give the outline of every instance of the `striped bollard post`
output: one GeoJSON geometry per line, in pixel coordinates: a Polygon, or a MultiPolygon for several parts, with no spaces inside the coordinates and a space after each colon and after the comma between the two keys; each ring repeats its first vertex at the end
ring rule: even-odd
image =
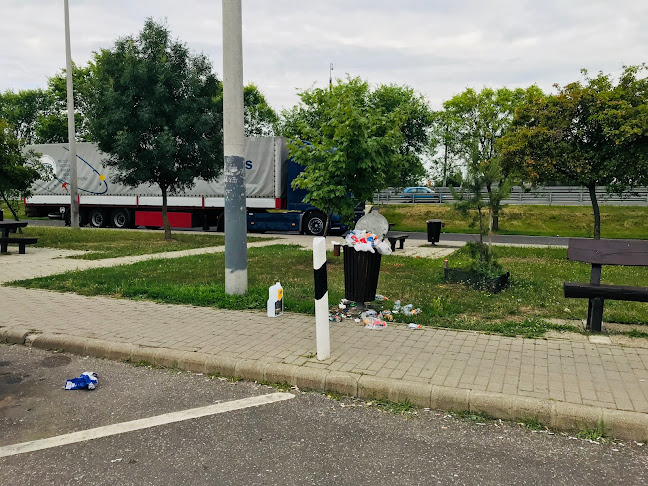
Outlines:
{"type": "Polygon", "coordinates": [[[318,360],[324,360],[330,358],[330,341],[328,313],[328,291],[326,261],[326,239],[323,237],[318,237],[313,239],[313,257],[315,297],[316,337],[317,356],[318,360]]]}

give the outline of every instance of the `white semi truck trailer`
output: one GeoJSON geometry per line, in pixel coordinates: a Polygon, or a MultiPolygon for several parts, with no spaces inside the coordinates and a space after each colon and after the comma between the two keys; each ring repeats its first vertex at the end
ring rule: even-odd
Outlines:
{"type": "MultiPolygon", "coordinates": [[[[324,212],[303,201],[307,190],[292,188],[291,183],[303,169],[290,158],[285,139],[280,137],[248,137],[245,145],[246,189],[246,202],[248,213],[248,230],[253,231],[293,231],[313,235],[323,235],[326,216],[324,212]]],[[[99,151],[95,143],[77,143],[78,193],[80,212],[80,224],[98,228],[103,227],[126,228],[140,226],[157,229],[162,226],[162,195],[158,186],[145,184],[133,188],[113,182],[114,170],[103,164],[107,156],[99,151]]],[[[171,226],[177,228],[203,227],[222,231],[224,226],[224,176],[212,182],[197,179],[194,187],[181,193],[168,196],[168,215],[171,226]]],[[[69,165],[67,144],[41,144],[26,147],[42,154],[40,161],[51,167],[53,176],[50,180],[40,180],[35,183],[32,196],[25,199],[27,216],[57,216],[69,219],[70,194],[69,189],[69,165]]],[[[332,233],[344,232],[347,228],[335,214],[329,227],[332,233]]],[[[363,209],[359,209],[357,216],[361,215],[363,209]]]]}

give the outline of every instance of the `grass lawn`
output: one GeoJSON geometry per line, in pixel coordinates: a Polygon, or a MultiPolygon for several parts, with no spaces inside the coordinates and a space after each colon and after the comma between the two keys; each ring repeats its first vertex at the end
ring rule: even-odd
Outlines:
{"type": "MultiPolygon", "coordinates": [[[[593,237],[593,215],[591,206],[571,206],[511,205],[505,207],[500,217],[500,230],[497,234],[517,234],[547,236],[586,237],[593,237]]],[[[444,232],[455,233],[478,233],[478,226],[469,227],[471,217],[465,218],[450,205],[412,204],[408,205],[381,205],[380,211],[391,223],[395,223],[394,231],[427,231],[426,219],[441,219],[445,222],[444,232]]],[[[613,206],[605,205],[600,207],[601,213],[601,238],[634,238],[643,239],[648,238],[648,207],[640,206],[613,206]]]]}
{"type": "Polygon", "coordinates": [[[88,253],[71,258],[78,258],[90,260],[155,253],[224,245],[224,237],[220,235],[209,235],[174,232],[172,241],[165,241],[163,231],[157,232],[82,228],[78,229],[55,227],[29,226],[23,230],[24,236],[38,237],[38,242],[35,246],[87,251],[88,253]]]}
{"type": "MultiPolygon", "coordinates": [[[[590,265],[566,261],[566,249],[497,247],[496,251],[505,267],[512,272],[512,286],[500,294],[491,294],[470,289],[461,284],[446,284],[443,280],[443,261],[392,256],[383,258],[377,292],[390,297],[389,306],[397,299],[423,309],[422,315],[404,317],[406,322],[534,337],[540,336],[549,329],[563,329],[547,323],[546,318],[585,319],[587,302],[581,299],[565,299],[562,295],[563,281],[589,281],[590,265]]],[[[293,246],[273,245],[248,250],[249,293],[245,296],[226,296],[224,289],[224,254],[213,254],[137,263],[132,265],[75,272],[14,283],[19,286],[76,292],[85,295],[101,295],[235,309],[265,309],[269,286],[279,279],[284,288],[286,310],[314,314],[312,263],[312,253],[293,246]]],[[[648,324],[648,304],[608,301],[605,307],[604,320],[625,323],[648,324]]],[[[648,269],[639,267],[605,267],[602,280],[606,283],[648,285],[648,269]]],[[[342,258],[328,255],[328,267],[330,304],[336,304],[343,296],[344,284],[342,258]]],[[[467,252],[460,250],[449,258],[452,268],[468,264],[467,252]]]]}
{"type": "MultiPolygon", "coordinates": [[[[4,214],[4,219],[8,220],[13,218],[11,211],[5,202],[1,200],[0,205],[0,210],[3,210],[4,214]]],[[[25,208],[23,203],[20,202],[12,206],[17,210],[18,219],[25,219],[25,208]]]]}

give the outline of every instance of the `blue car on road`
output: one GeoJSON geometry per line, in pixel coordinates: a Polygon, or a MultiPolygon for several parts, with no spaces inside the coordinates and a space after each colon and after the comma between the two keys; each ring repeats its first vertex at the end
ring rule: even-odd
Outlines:
{"type": "Polygon", "coordinates": [[[400,196],[405,199],[405,202],[417,202],[426,203],[424,202],[440,203],[444,200],[444,196],[434,192],[428,187],[409,187],[403,190],[403,194],[400,196]]]}

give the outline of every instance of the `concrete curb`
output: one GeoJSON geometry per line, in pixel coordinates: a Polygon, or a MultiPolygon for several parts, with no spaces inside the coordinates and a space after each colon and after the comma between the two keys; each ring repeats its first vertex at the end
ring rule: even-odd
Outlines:
{"type": "Polygon", "coordinates": [[[556,430],[578,431],[586,428],[603,427],[607,435],[617,438],[640,441],[648,440],[648,414],[550,400],[434,385],[344,372],[330,371],[314,367],[290,365],[271,361],[243,359],[180,351],[167,348],[158,348],[50,333],[34,334],[23,328],[0,328],[0,342],[26,345],[46,350],[58,350],[80,355],[86,355],[114,360],[145,361],[157,366],[176,367],[188,371],[226,376],[273,383],[287,383],[298,388],[336,393],[366,399],[377,398],[400,402],[408,401],[417,407],[454,411],[467,411],[487,414],[494,417],[509,420],[534,419],[556,430]]]}

